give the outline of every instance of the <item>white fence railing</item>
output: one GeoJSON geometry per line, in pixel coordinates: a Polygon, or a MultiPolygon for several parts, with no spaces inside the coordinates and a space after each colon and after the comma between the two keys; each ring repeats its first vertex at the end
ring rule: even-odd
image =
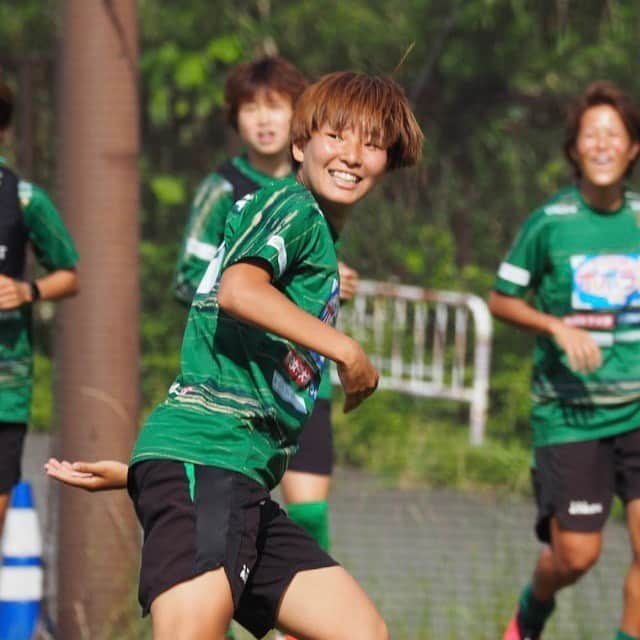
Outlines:
{"type": "MultiPolygon", "coordinates": [[[[470,403],[470,443],[477,445],[483,443],[488,406],[492,321],[486,303],[479,297],[472,294],[424,289],[418,287],[371,281],[360,281],[357,292],[352,302],[343,305],[340,314],[339,326],[362,344],[380,373],[379,387],[413,395],[451,399],[470,403]]],[[[334,382],[338,382],[336,373],[333,367],[334,382]]]]}

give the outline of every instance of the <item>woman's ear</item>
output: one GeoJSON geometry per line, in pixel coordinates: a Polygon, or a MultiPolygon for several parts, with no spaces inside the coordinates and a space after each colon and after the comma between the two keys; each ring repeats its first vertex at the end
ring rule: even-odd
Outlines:
{"type": "Polygon", "coordinates": [[[301,164],[303,163],[304,159],[304,151],[298,144],[294,143],[292,145],[292,155],[295,161],[301,164]]]}

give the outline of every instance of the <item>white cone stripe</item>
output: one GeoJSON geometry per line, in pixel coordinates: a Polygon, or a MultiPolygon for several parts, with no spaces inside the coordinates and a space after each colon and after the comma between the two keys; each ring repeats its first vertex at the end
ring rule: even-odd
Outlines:
{"type": "Polygon", "coordinates": [[[2,550],[3,556],[11,556],[15,557],[28,556],[38,556],[42,555],[42,542],[40,534],[36,512],[32,509],[13,509],[9,508],[7,513],[4,531],[2,550]]]}
{"type": "Polygon", "coordinates": [[[35,600],[39,601],[42,597],[43,585],[43,571],[41,567],[2,567],[0,574],[0,601],[24,601],[35,600]]]}

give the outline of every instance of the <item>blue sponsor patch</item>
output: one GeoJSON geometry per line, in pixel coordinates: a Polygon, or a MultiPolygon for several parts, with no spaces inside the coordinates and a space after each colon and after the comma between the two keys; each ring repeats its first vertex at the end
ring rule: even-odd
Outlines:
{"type": "Polygon", "coordinates": [[[640,325],[640,311],[636,312],[628,312],[620,313],[617,317],[617,325],[640,325]]]}
{"type": "Polygon", "coordinates": [[[572,308],[576,310],[609,310],[627,307],[640,307],[640,254],[635,253],[627,254],[577,255],[571,256],[570,261],[572,272],[572,308]]]}
{"type": "MultiPolygon", "coordinates": [[[[319,316],[319,319],[328,324],[335,327],[340,306],[339,289],[339,284],[337,278],[333,283],[329,297],[319,316]]],[[[326,358],[317,352],[311,351],[310,354],[319,371],[323,371],[326,358]]]]}

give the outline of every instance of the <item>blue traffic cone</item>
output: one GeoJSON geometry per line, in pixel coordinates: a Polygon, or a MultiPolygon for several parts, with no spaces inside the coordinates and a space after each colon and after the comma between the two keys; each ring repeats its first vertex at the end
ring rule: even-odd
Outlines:
{"type": "Polygon", "coordinates": [[[34,633],[39,619],[43,585],[42,544],[30,483],[20,482],[14,487],[6,517],[2,548],[2,567],[0,571],[0,639],[5,640],[30,640],[34,633]]]}

